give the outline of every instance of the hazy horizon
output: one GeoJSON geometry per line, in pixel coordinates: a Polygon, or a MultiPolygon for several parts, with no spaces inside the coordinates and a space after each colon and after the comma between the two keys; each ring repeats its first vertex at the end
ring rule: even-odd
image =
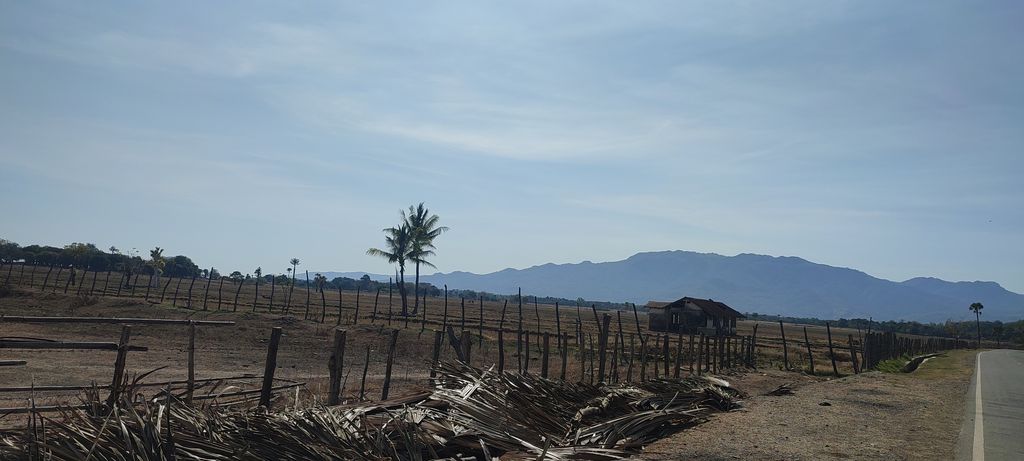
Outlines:
{"type": "Polygon", "coordinates": [[[897,281],[925,275],[952,281],[992,280],[1017,293],[1024,292],[1024,130],[1023,4],[1016,2],[870,2],[481,4],[472,2],[416,3],[209,4],[63,3],[5,3],[0,23],[0,204],[5,212],[0,236],[26,245],[88,242],[143,252],[156,246],[224,270],[283,272],[292,256],[304,261],[298,269],[392,273],[391,265],[364,252],[383,243],[381,229],[398,223],[398,210],[422,201],[453,230],[437,239],[437,271],[485,273],[540,264],[615,261],[643,251],[683,250],[731,255],[745,253],[793,256],[897,281]]]}

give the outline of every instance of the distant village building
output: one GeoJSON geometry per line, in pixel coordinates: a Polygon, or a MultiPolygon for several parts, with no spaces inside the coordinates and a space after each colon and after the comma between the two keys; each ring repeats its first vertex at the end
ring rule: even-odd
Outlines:
{"type": "Polygon", "coordinates": [[[746,316],[721,302],[707,299],[685,297],[672,302],[649,301],[646,305],[649,312],[649,327],[650,331],[693,333],[703,333],[707,335],[732,335],[736,333],[736,320],[746,316]]]}

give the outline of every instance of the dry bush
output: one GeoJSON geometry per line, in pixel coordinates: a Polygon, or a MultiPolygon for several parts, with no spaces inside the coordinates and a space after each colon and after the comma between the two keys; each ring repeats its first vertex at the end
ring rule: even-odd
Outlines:
{"type": "Polygon", "coordinates": [[[70,300],[69,307],[70,314],[74,314],[79,308],[93,305],[98,304],[99,298],[95,296],[83,295],[76,295],[70,300]]]}

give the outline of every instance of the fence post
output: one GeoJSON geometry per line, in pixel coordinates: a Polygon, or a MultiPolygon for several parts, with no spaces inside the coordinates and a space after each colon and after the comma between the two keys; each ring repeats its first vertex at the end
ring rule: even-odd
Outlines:
{"type": "Polygon", "coordinates": [[[463,330],[461,333],[461,338],[460,338],[462,350],[466,365],[471,365],[471,347],[473,342],[471,332],[468,330],[463,330]]]}
{"type": "Polygon", "coordinates": [[[549,342],[550,337],[549,333],[545,331],[543,334],[542,353],[541,378],[548,378],[549,360],[549,342]]]}
{"type": "Polygon", "coordinates": [[[829,322],[826,322],[826,325],[828,341],[829,353],[834,373],[835,376],[839,376],[838,368],[837,368],[833,346],[831,333],[830,330],[830,326],[829,322]]]}
{"type": "Polygon", "coordinates": [[[365,401],[365,386],[368,369],[369,362],[371,349],[369,344],[367,344],[365,349],[364,368],[363,366],[362,376],[360,384],[359,397],[358,396],[359,401],[365,401]]]}
{"type": "Polygon", "coordinates": [[[677,344],[674,364],[675,368],[673,377],[676,379],[680,379],[682,361],[683,341],[682,333],[678,331],[677,336],[677,344]]]}
{"type": "Polygon", "coordinates": [[[784,363],[785,371],[790,369],[788,358],[788,350],[786,338],[783,324],[782,320],[779,320],[781,334],[783,346],[784,363]]]}
{"type": "Polygon", "coordinates": [[[390,388],[392,371],[394,360],[394,355],[397,342],[397,338],[399,333],[399,329],[393,329],[391,335],[387,355],[386,364],[385,377],[382,389],[381,401],[387,400],[390,388]]]}
{"type": "Polygon", "coordinates": [[[276,369],[277,354],[282,331],[282,327],[273,327],[267,354],[260,398],[260,405],[269,409],[274,377],[276,369]]]}
{"type": "Polygon", "coordinates": [[[436,369],[439,363],[440,356],[440,352],[443,340],[443,331],[435,331],[433,344],[431,365],[430,376],[432,382],[436,375],[436,369]]]}
{"type": "Polygon", "coordinates": [[[347,331],[336,327],[332,351],[329,361],[329,382],[328,405],[336,405],[340,404],[341,383],[344,367],[344,356],[347,331]]]}
{"type": "MultiPolygon", "coordinates": [[[[160,303],[164,302],[166,292],[173,278],[167,275],[167,281],[163,289],[161,290],[160,303]]],[[[104,292],[104,296],[106,294],[107,284],[105,280],[104,292]]],[[[108,270],[107,278],[109,282],[110,273],[108,270]]]]}
{"type": "Polygon", "coordinates": [[[568,338],[568,333],[562,333],[562,342],[563,346],[561,350],[561,359],[562,361],[560,371],[560,380],[565,381],[567,372],[568,350],[567,344],[568,338]]]}
{"type": "Polygon", "coordinates": [[[188,326],[188,346],[186,396],[186,401],[190,406],[192,403],[195,386],[195,347],[196,325],[193,321],[189,321],[188,326]]]}
{"type": "Polygon", "coordinates": [[[610,329],[611,315],[606,313],[604,313],[602,320],[599,341],[599,367],[598,378],[599,382],[605,382],[606,358],[608,343],[608,338],[610,329]]]}
{"type": "MultiPolygon", "coordinates": [[[[500,375],[504,373],[505,357],[503,331],[504,330],[500,329],[498,331],[498,374],[500,375]]],[[[563,376],[564,374],[564,367],[563,369],[563,376]]]]}
{"type": "Polygon", "coordinates": [[[126,362],[126,358],[129,347],[131,331],[130,325],[123,325],[117,351],[114,367],[113,377],[107,404],[112,409],[119,396],[124,379],[124,371],[126,362]]]}
{"type": "Polygon", "coordinates": [[[808,355],[809,360],[810,372],[811,375],[815,375],[815,369],[812,351],[808,336],[806,327],[803,327],[803,332],[805,339],[805,343],[808,355]]]}
{"type": "Polygon", "coordinates": [[[849,346],[849,350],[851,357],[851,361],[853,369],[855,374],[859,374],[861,369],[859,369],[857,357],[854,345],[854,342],[852,334],[848,335],[849,346]]]}

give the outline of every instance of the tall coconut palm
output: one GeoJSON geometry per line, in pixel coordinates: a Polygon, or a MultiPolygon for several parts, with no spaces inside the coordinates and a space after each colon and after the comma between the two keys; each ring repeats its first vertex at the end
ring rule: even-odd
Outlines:
{"type": "Polygon", "coordinates": [[[435,249],[433,242],[436,237],[450,229],[447,227],[438,225],[440,217],[431,214],[422,201],[416,206],[409,206],[408,214],[402,212],[403,223],[410,228],[411,235],[411,247],[407,255],[409,260],[415,264],[414,306],[413,315],[418,313],[420,264],[433,268],[437,267],[425,259],[434,255],[433,249],[435,249]]]}
{"type": "Polygon", "coordinates": [[[292,285],[294,288],[295,282],[295,277],[297,265],[300,265],[301,263],[300,259],[296,258],[293,258],[289,261],[292,266],[292,285]]]}
{"type": "Polygon", "coordinates": [[[974,302],[968,308],[976,314],[977,336],[977,347],[980,348],[981,341],[980,318],[980,311],[984,308],[983,304],[979,302],[974,302]]]}
{"type": "Polygon", "coordinates": [[[409,252],[412,247],[412,236],[410,228],[404,222],[398,227],[393,227],[384,229],[386,244],[385,249],[371,248],[366,251],[368,255],[381,257],[387,259],[389,263],[397,264],[399,276],[398,281],[398,286],[402,304],[402,312],[403,316],[408,315],[407,296],[404,281],[404,274],[406,261],[408,257],[409,252]]]}

